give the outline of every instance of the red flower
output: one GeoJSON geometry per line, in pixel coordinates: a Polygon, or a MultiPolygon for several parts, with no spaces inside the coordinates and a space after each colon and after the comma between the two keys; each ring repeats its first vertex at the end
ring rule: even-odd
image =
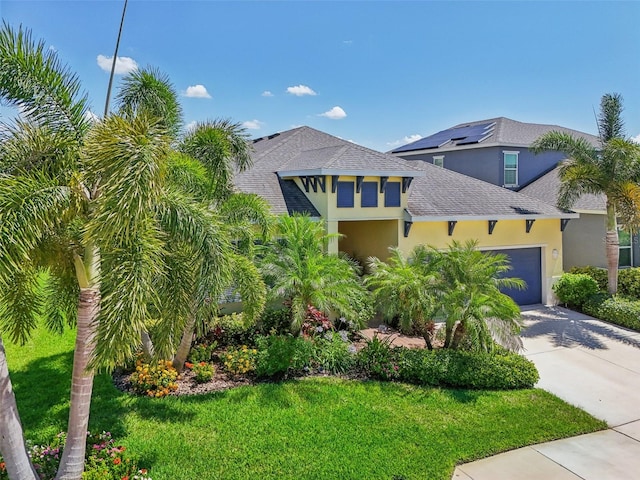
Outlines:
{"type": "Polygon", "coordinates": [[[121,463],[121,459],[119,458],[115,458],[113,461],[114,465],[119,465],[121,463]]]}
{"type": "Polygon", "coordinates": [[[121,478],[123,479],[120,480],[129,480],[129,476],[127,475],[121,478]]]}
{"type": "Polygon", "coordinates": [[[142,475],[146,475],[147,473],[147,469],[143,469],[145,468],[141,469],[140,468],[139,473],[141,473],[142,475]]]}
{"type": "Polygon", "coordinates": [[[187,362],[185,362],[185,367],[189,369],[193,368],[193,363],[187,362]]]}
{"type": "Polygon", "coordinates": [[[6,467],[6,466],[5,462],[0,462],[0,471],[5,471],[6,467]]]}

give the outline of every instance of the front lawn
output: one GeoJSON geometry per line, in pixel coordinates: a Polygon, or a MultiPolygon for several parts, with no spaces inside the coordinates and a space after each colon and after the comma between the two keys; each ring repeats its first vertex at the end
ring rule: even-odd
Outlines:
{"type": "MultiPolygon", "coordinates": [[[[393,383],[348,381],[331,378],[310,378],[277,384],[268,383],[200,396],[162,398],[133,397],[116,390],[107,375],[96,377],[90,427],[92,431],[107,430],[137,458],[141,467],[148,467],[154,480],[251,479],[449,479],[455,465],[517,447],[605,428],[605,424],[541,390],[479,391],[436,389],[393,383]]],[[[73,340],[72,332],[60,337],[39,330],[31,343],[24,347],[7,344],[7,354],[27,438],[43,443],[66,427],[73,340]]]]}

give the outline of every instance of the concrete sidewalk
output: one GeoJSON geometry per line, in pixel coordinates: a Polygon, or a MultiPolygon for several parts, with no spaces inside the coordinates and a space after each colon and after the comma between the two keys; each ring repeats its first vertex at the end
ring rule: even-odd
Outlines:
{"type": "Polygon", "coordinates": [[[539,306],[522,312],[526,327],[523,336],[526,356],[536,364],[541,378],[538,386],[606,421],[611,426],[609,430],[522,448],[457,467],[452,478],[459,480],[517,480],[521,479],[568,480],[576,479],[595,480],[640,479],[640,333],[627,330],[563,308],[539,306]]]}

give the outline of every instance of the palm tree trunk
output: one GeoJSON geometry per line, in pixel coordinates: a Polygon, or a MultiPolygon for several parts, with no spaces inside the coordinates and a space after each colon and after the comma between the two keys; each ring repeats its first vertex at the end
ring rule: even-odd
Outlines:
{"type": "Polygon", "coordinates": [[[454,326],[455,328],[455,322],[453,323],[449,321],[447,321],[445,325],[445,336],[444,347],[442,348],[450,348],[453,336],[454,326]]]}
{"type": "Polygon", "coordinates": [[[459,321],[456,327],[454,332],[453,337],[451,344],[451,349],[455,349],[459,348],[460,344],[463,339],[465,335],[466,331],[465,323],[463,321],[459,321]]]}
{"type": "Polygon", "coordinates": [[[173,360],[173,367],[180,373],[183,371],[186,360],[190,351],[193,338],[193,334],[195,329],[195,316],[191,316],[188,320],[182,335],[181,341],[173,360]]]}
{"type": "Polygon", "coordinates": [[[611,295],[615,295],[617,291],[619,254],[619,241],[617,229],[617,225],[615,207],[607,199],[607,230],[605,240],[605,245],[608,270],[608,291],[611,295]]]}
{"type": "Polygon", "coordinates": [[[37,480],[38,476],[29,458],[24,440],[23,433],[16,402],[9,374],[4,345],[0,336],[0,452],[4,460],[9,478],[23,480],[37,480]]]}
{"type": "Polygon", "coordinates": [[[149,361],[153,359],[155,352],[153,343],[148,332],[149,331],[144,330],[141,334],[141,340],[143,353],[147,361],[149,361]]]}
{"type": "Polygon", "coordinates": [[[98,288],[81,288],[78,309],[77,331],[74,356],[69,421],[66,440],[63,453],[56,480],[80,480],[84,469],[85,453],[94,371],[87,368],[93,354],[95,327],[100,307],[100,294],[98,288]]]}

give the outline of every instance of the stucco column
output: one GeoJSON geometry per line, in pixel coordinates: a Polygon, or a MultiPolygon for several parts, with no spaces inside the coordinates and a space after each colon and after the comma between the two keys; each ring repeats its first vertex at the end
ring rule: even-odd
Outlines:
{"type": "MultiPolygon", "coordinates": [[[[338,227],[339,223],[338,221],[327,221],[326,226],[327,234],[332,234],[339,233],[338,227]]],[[[328,254],[336,254],[339,252],[338,247],[338,238],[330,240],[328,247],[328,254]]]]}

